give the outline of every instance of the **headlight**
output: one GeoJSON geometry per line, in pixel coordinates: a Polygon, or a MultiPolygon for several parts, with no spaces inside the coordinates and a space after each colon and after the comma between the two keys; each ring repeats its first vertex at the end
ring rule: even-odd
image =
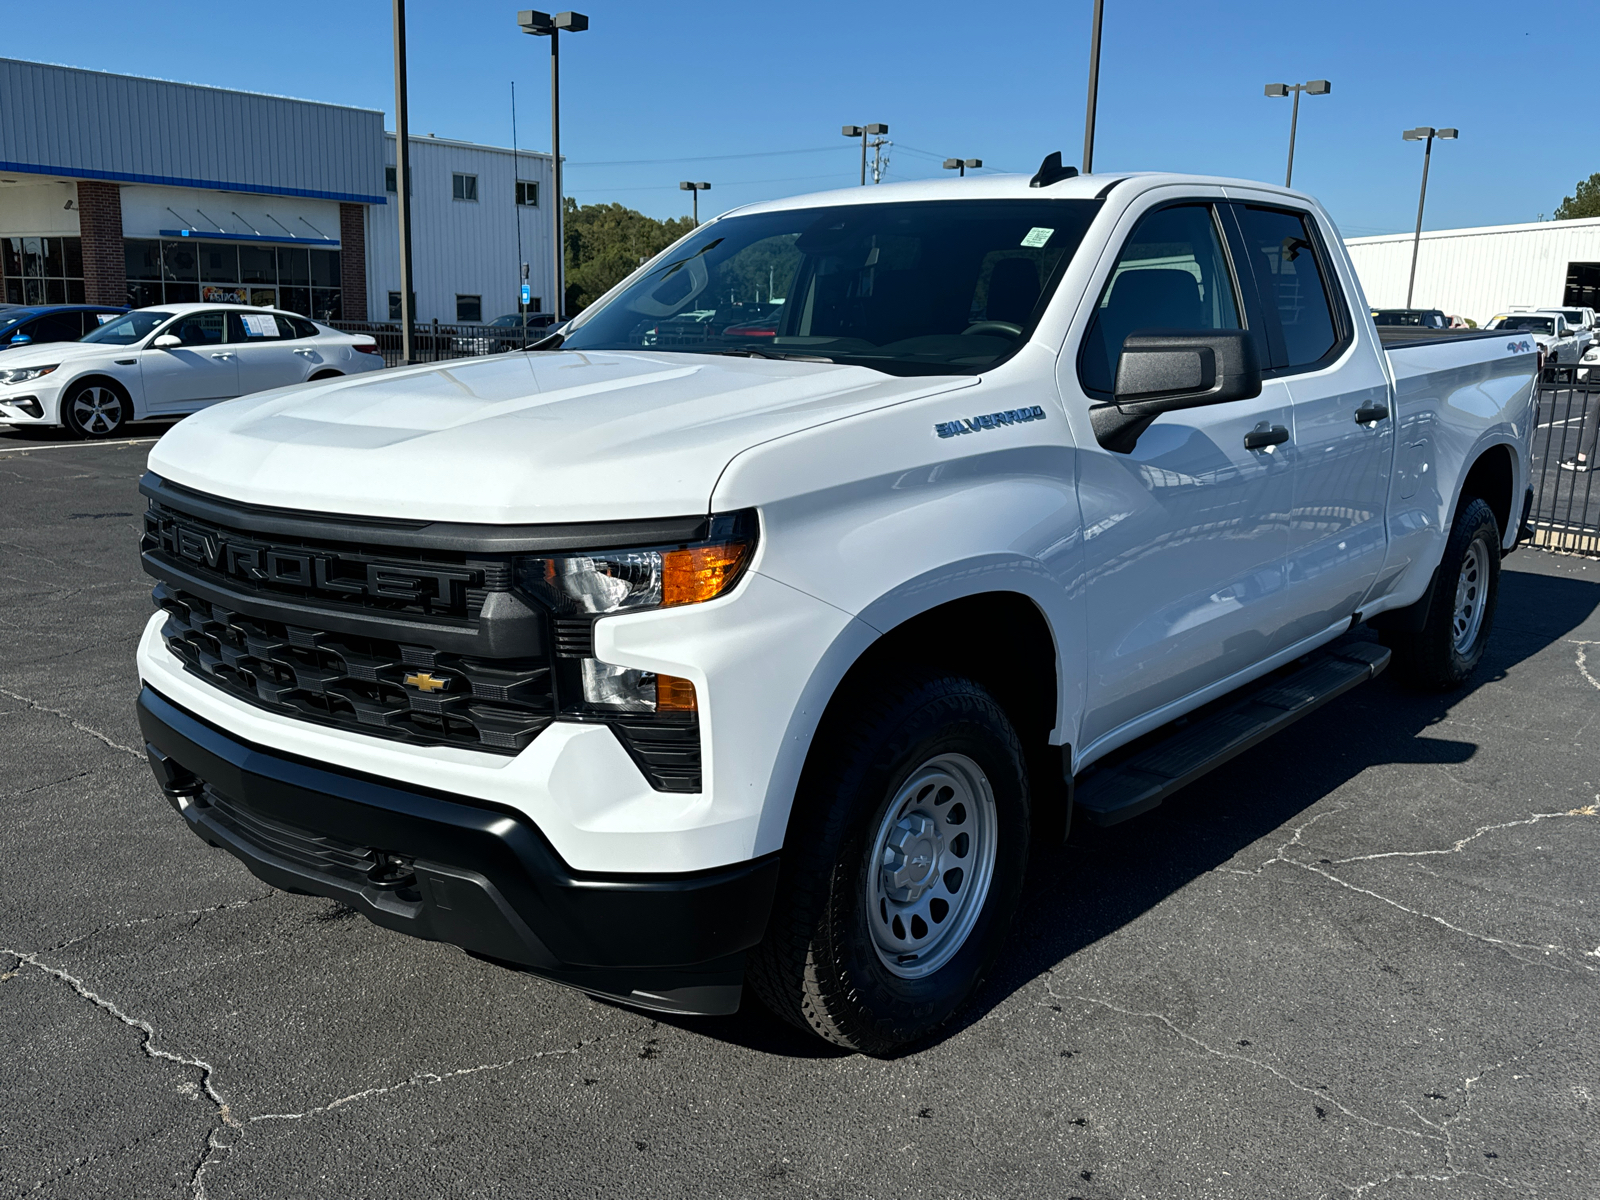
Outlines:
{"type": "Polygon", "coordinates": [[[556,667],[563,695],[581,695],[583,709],[593,713],[644,713],[693,715],[699,706],[690,680],[602,662],[574,646],[589,646],[594,619],[605,615],[704,603],[732,590],[754,554],[759,524],[753,511],[711,517],[706,537],[695,542],[645,548],[517,558],[515,568],[517,586],[553,609],[558,627],[558,655],[556,667]]]}
{"type": "Polygon", "coordinates": [[[24,367],[0,370],[0,384],[18,384],[32,381],[53,372],[58,368],[59,364],[51,364],[40,366],[24,367]]]}

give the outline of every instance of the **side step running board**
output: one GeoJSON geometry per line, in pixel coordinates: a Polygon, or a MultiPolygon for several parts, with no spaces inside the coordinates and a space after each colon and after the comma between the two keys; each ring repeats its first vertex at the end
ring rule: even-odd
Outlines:
{"type": "Polygon", "coordinates": [[[1164,798],[1381,672],[1389,665],[1391,651],[1377,644],[1358,642],[1314,653],[1296,673],[1260,684],[1243,696],[1122,761],[1094,770],[1076,785],[1076,810],[1095,825],[1112,825],[1156,807],[1164,798]]]}

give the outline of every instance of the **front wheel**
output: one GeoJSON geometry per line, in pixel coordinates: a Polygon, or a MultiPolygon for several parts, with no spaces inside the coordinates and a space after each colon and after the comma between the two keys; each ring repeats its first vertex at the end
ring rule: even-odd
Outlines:
{"type": "Polygon", "coordinates": [[[1427,612],[1419,632],[1385,634],[1402,677],[1413,686],[1426,690],[1446,690],[1462,685],[1479,664],[1488,641],[1497,600],[1501,532],[1492,510],[1483,499],[1473,499],[1462,507],[1451,530],[1427,612]]]}
{"type": "Polygon", "coordinates": [[[766,1005],[781,1017],[840,1046],[883,1054],[933,1031],[972,996],[1003,942],[1020,893],[1029,844],[1029,803],[1023,749],[1003,710],[983,688],[961,677],[929,674],[892,685],[859,699],[822,730],[797,794],[780,883],[766,939],[753,955],[747,978],[766,1005]]]}
{"type": "Polygon", "coordinates": [[[73,388],[62,401],[62,424],[77,437],[89,439],[109,438],[121,431],[129,418],[128,404],[120,393],[103,383],[90,382],[73,388]]]}

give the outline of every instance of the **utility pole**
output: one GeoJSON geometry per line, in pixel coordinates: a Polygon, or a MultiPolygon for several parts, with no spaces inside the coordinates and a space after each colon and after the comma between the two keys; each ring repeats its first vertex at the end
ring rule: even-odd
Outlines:
{"type": "Polygon", "coordinates": [[[891,144],[885,137],[876,137],[871,144],[874,152],[872,173],[874,185],[881,182],[882,173],[887,170],[888,156],[883,153],[883,148],[891,144]]]}
{"type": "Polygon", "coordinates": [[[848,138],[861,138],[860,186],[866,186],[868,136],[881,137],[887,134],[889,127],[881,122],[863,126],[847,125],[842,127],[842,135],[848,138]]]}
{"type": "Polygon", "coordinates": [[[1454,128],[1417,127],[1403,132],[1403,140],[1425,140],[1425,152],[1411,266],[1405,308],[1412,308],[1415,279],[1431,155],[1431,147],[1433,139],[1453,140],[1458,137],[1458,130],[1454,128]]]}
{"type": "Polygon", "coordinates": [[[396,103],[396,188],[400,243],[401,365],[409,365],[413,360],[413,297],[414,293],[410,210],[409,133],[407,88],[405,0],[393,0],[396,103]]]}
{"type": "Polygon", "coordinates": [[[1090,66],[1089,71],[1084,150],[1083,157],[1083,175],[1092,173],[1095,132],[1103,8],[1103,0],[1094,0],[1090,66]]]}

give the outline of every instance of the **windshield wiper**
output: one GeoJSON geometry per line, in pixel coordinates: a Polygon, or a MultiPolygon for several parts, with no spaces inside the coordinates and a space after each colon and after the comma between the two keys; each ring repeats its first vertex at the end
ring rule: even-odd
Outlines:
{"type": "Polygon", "coordinates": [[[702,351],[704,353],[726,356],[738,356],[800,361],[834,363],[836,359],[819,355],[770,349],[763,347],[750,347],[746,348],[732,348],[702,351]]]}

